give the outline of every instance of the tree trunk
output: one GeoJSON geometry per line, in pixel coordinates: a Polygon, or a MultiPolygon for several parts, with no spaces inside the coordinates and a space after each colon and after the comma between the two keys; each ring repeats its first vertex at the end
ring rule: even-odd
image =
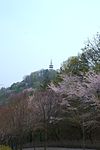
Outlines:
{"type": "Polygon", "coordinates": [[[45,120],[44,125],[44,150],[47,150],[47,124],[45,120]]]}
{"type": "Polygon", "coordinates": [[[23,148],[23,137],[21,135],[19,138],[19,150],[22,150],[23,148]]]}
{"type": "Polygon", "coordinates": [[[89,134],[88,132],[89,136],[89,139],[92,145],[93,143],[92,132],[91,130],[89,134]]]}
{"type": "Polygon", "coordinates": [[[83,117],[82,128],[83,137],[82,139],[83,145],[82,143],[83,150],[85,150],[85,130],[84,123],[84,119],[83,117]]]}
{"type": "Polygon", "coordinates": [[[34,135],[32,131],[32,143],[34,150],[36,150],[35,141],[34,135]],[[34,142],[33,143],[33,141],[34,141],[34,142]]]}

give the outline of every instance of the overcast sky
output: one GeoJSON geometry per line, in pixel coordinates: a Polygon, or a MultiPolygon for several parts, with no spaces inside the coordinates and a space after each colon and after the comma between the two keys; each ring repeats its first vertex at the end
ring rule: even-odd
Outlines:
{"type": "Polygon", "coordinates": [[[24,76],[29,74],[37,70],[48,68],[51,58],[53,61],[54,67],[55,69],[59,68],[62,62],[71,56],[77,55],[78,52],[81,52],[81,48],[84,47],[84,44],[87,39],[93,36],[100,31],[100,0],[0,0],[0,71],[0,85],[5,87],[10,86],[13,82],[17,82],[22,80],[24,76]]]}

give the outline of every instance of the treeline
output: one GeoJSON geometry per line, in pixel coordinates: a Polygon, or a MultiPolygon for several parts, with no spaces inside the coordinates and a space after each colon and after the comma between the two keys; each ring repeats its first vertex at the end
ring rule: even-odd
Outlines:
{"type": "MultiPolygon", "coordinates": [[[[17,150],[18,148],[22,150],[23,146],[28,144],[35,147],[42,145],[45,150],[47,146],[60,146],[83,147],[100,147],[99,140],[100,142],[100,35],[98,32],[93,39],[87,42],[81,53],[76,56],[73,56],[67,59],[69,60],[63,62],[59,71],[49,70],[44,75],[42,71],[42,80],[40,80],[41,74],[36,75],[33,79],[28,76],[22,81],[27,81],[26,87],[28,88],[24,88],[20,91],[14,92],[7,97],[8,101],[7,105],[1,105],[0,110],[0,140],[1,144],[6,144],[17,150]],[[34,82],[37,86],[37,88],[34,88],[34,82]]],[[[16,86],[12,85],[10,88],[16,91],[16,86]]]]}

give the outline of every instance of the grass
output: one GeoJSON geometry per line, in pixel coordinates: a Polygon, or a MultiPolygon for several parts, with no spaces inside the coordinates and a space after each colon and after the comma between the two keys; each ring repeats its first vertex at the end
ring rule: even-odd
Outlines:
{"type": "Polygon", "coordinates": [[[11,148],[9,146],[1,145],[0,146],[0,150],[11,150],[11,148]]]}

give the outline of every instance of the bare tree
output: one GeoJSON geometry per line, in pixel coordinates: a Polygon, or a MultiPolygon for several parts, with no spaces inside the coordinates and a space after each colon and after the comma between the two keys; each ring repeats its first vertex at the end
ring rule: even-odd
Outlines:
{"type": "Polygon", "coordinates": [[[2,143],[7,144],[8,143],[8,139],[7,136],[9,132],[8,126],[9,122],[9,110],[8,106],[0,106],[0,141],[2,145],[2,143]]]}
{"type": "Polygon", "coordinates": [[[48,124],[53,123],[55,121],[57,121],[59,112],[60,110],[60,100],[61,100],[59,96],[54,91],[50,90],[46,90],[44,91],[39,91],[34,93],[33,104],[35,111],[35,112],[37,116],[37,127],[43,128],[44,132],[44,150],[46,150],[47,144],[47,138],[48,124]]]}
{"type": "Polygon", "coordinates": [[[12,138],[13,142],[15,142],[14,139],[16,139],[18,141],[19,149],[22,150],[24,139],[25,133],[27,133],[27,132],[30,127],[29,113],[30,111],[28,107],[28,103],[29,97],[27,93],[19,93],[21,94],[17,94],[11,97],[11,103],[9,105],[9,123],[8,125],[9,133],[11,136],[11,140],[12,138]]]}

